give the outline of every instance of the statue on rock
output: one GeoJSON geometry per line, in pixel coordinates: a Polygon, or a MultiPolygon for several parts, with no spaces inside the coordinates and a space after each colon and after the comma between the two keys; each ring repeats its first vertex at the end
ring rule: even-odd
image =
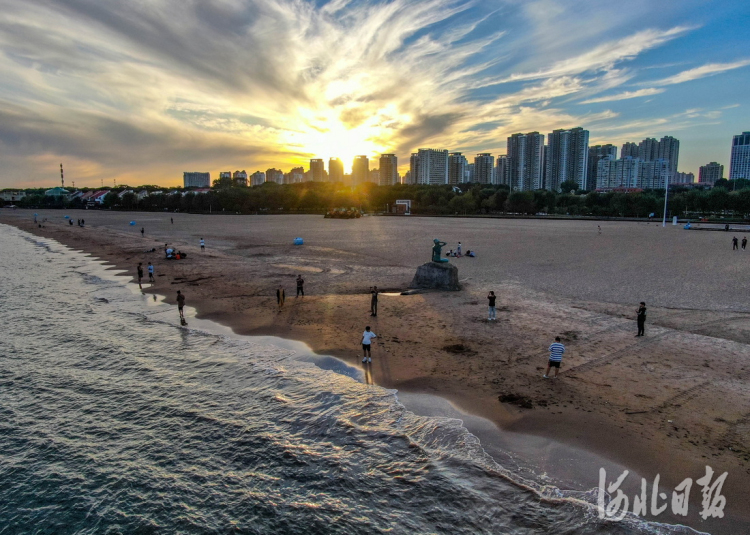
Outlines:
{"type": "Polygon", "coordinates": [[[450,261],[446,258],[442,258],[442,246],[446,246],[446,242],[443,242],[437,239],[434,239],[434,245],[432,249],[433,253],[432,254],[432,261],[438,263],[447,262],[450,261]]]}

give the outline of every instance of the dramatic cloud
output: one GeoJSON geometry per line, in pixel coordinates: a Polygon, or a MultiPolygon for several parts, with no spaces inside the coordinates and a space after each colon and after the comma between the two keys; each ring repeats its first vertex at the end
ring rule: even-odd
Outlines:
{"type": "MultiPolygon", "coordinates": [[[[678,13],[656,8],[647,0],[638,0],[626,11],[615,1],[586,0],[573,6],[561,1],[461,0],[147,0],[123,3],[113,0],[4,0],[0,29],[0,146],[4,161],[0,187],[51,183],[61,160],[78,185],[96,185],[103,181],[176,184],[185,170],[249,170],[306,165],[311,157],[341,157],[348,168],[354,155],[396,152],[405,171],[410,151],[427,146],[457,150],[503,153],[508,134],[581,125],[600,132],[637,131],[640,118],[592,105],[661,94],[666,88],[621,91],[650,68],[643,56],[697,30],[678,13]],[[662,19],[649,28],[642,27],[657,11],[662,19]]],[[[679,83],[748,64],[710,64],[658,82],[659,86],[679,83]]],[[[691,117],[664,110],[650,124],[684,128],[707,121],[705,115],[691,117]]]]}

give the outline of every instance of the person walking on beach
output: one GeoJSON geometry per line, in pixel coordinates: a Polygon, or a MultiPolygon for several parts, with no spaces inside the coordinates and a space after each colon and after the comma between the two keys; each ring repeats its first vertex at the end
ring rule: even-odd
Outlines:
{"type": "Polygon", "coordinates": [[[742,250],[745,250],[748,242],[747,237],[743,237],[741,244],[742,250]]]}
{"type": "Polygon", "coordinates": [[[496,301],[496,297],[494,291],[490,291],[487,297],[488,301],[488,321],[496,320],[496,307],[495,305],[496,301]]]}
{"type": "Polygon", "coordinates": [[[599,225],[597,225],[598,230],[598,234],[601,234],[602,230],[601,232],[601,226],[599,225]]]}
{"type": "Polygon", "coordinates": [[[375,317],[377,316],[378,302],[378,294],[379,292],[377,286],[371,287],[371,316],[375,317]]]}
{"type": "Polygon", "coordinates": [[[137,267],[137,275],[139,287],[141,286],[141,284],[144,272],[143,271],[142,263],[139,263],[137,267]]]}
{"type": "Polygon", "coordinates": [[[81,219],[81,226],[82,228],[85,224],[85,220],[83,219],[81,219]]]}
{"type": "Polygon", "coordinates": [[[646,311],[647,311],[646,307],[645,302],[640,302],[640,306],[637,310],[637,318],[638,334],[635,336],[644,336],[646,316],[646,311]]]}
{"type": "Polygon", "coordinates": [[[738,250],[738,240],[736,236],[732,239],[733,250],[738,250]]]}
{"type": "Polygon", "coordinates": [[[304,280],[301,275],[298,275],[296,281],[296,297],[300,297],[300,293],[304,298],[304,280]]]}
{"type": "Polygon", "coordinates": [[[462,256],[462,245],[460,241],[459,241],[457,245],[456,254],[458,257],[462,256]]]}
{"type": "Polygon", "coordinates": [[[145,237],[145,230],[142,226],[140,233],[141,231],[142,237],[145,237]]]}
{"type": "Polygon", "coordinates": [[[362,335],[362,339],[361,342],[363,350],[363,357],[362,362],[372,362],[371,357],[371,340],[377,337],[375,333],[370,330],[370,326],[366,326],[365,330],[362,335]]]}
{"type": "Polygon", "coordinates": [[[150,263],[152,262],[148,262],[147,270],[148,272],[149,278],[149,282],[153,283],[154,281],[155,283],[154,274],[154,266],[150,263]]]}
{"type": "Polygon", "coordinates": [[[185,298],[179,289],[177,292],[177,299],[176,297],[181,324],[185,324],[186,322],[184,316],[184,310],[183,312],[185,302],[185,298]]]}
{"type": "Polygon", "coordinates": [[[174,222],[173,218],[171,216],[170,218],[171,224],[175,223],[174,222]]]}
{"type": "Polygon", "coordinates": [[[549,347],[550,354],[547,368],[543,378],[549,378],[549,373],[552,367],[556,368],[554,378],[557,378],[565,350],[565,346],[561,342],[560,336],[556,336],[554,341],[549,347]]]}
{"type": "Polygon", "coordinates": [[[285,299],[285,293],[282,285],[279,285],[279,286],[276,292],[277,299],[277,303],[279,311],[283,308],[284,303],[285,299]]]}
{"type": "Polygon", "coordinates": [[[203,238],[200,238],[200,245],[201,251],[204,251],[205,249],[205,242],[203,238]]]}

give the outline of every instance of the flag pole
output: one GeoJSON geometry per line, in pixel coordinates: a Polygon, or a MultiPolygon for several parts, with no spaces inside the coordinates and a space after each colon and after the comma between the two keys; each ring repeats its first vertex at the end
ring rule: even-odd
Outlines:
{"type": "Polygon", "coordinates": [[[664,204],[663,221],[663,229],[666,225],[667,202],[668,198],[668,176],[666,176],[665,179],[665,200],[664,204]]]}

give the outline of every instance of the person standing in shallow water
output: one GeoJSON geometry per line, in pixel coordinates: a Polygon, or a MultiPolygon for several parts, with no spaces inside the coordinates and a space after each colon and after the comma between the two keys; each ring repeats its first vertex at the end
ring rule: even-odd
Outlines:
{"type": "Polygon", "coordinates": [[[178,290],[177,293],[177,299],[176,297],[181,324],[185,324],[184,311],[185,298],[183,294],[182,295],[180,290],[178,290]]]}
{"type": "Polygon", "coordinates": [[[144,274],[143,270],[142,263],[139,263],[137,267],[137,275],[139,287],[141,286],[143,275],[144,274]]]}
{"type": "Polygon", "coordinates": [[[151,262],[148,262],[147,271],[148,269],[149,281],[151,283],[155,282],[154,275],[154,267],[151,262]]]}
{"type": "Polygon", "coordinates": [[[637,318],[638,334],[635,336],[644,336],[645,329],[646,313],[647,309],[646,308],[645,302],[640,302],[640,305],[637,311],[637,318]]]}

